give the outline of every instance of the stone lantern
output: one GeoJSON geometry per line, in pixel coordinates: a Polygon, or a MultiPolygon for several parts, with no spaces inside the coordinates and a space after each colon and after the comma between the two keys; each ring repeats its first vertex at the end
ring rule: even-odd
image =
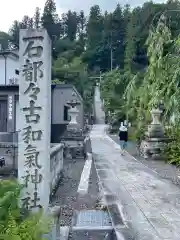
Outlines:
{"type": "Polygon", "coordinates": [[[70,121],[68,125],[68,128],[78,128],[77,118],[79,111],[77,107],[77,106],[81,104],[77,101],[76,100],[72,100],[74,101],[70,101],[66,103],[70,106],[69,112],[68,110],[68,113],[70,117],[70,121]]]}
{"type": "Polygon", "coordinates": [[[158,138],[160,137],[164,137],[164,128],[161,122],[161,121],[160,117],[161,119],[162,110],[160,110],[159,108],[155,108],[151,110],[152,121],[150,125],[148,127],[148,131],[147,136],[150,137],[158,138]]]}
{"type": "Polygon", "coordinates": [[[72,159],[74,159],[78,157],[84,157],[83,149],[84,149],[83,141],[84,141],[83,131],[82,128],[81,130],[77,121],[77,116],[78,118],[79,111],[77,107],[81,103],[76,100],[72,100],[72,101],[67,102],[67,106],[68,104],[70,108],[68,112],[68,113],[70,117],[70,121],[68,125],[67,124],[67,129],[62,136],[61,139],[64,142],[65,146],[65,151],[64,149],[65,154],[65,158],[72,159]]]}
{"type": "Polygon", "coordinates": [[[79,112],[76,106],[75,107],[71,107],[68,112],[71,120],[70,119],[69,125],[77,125],[77,117],[79,112]]]}
{"type": "Polygon", "coordinates": [[[159,159],[157,160],[164,158],[164,154],[165,144],[167,143],[168,139],[165,135],[164,129],[163,125],[161,121],[162,110],[157,107],[158,108],[153,108],[151,111],[152,121],[150,125],[148,126],[148,130],[145,134],[145,138],[141,143],[140,150],[141,154],[144,158],[148,159],[152,158],[153,159],[159,159]]]}

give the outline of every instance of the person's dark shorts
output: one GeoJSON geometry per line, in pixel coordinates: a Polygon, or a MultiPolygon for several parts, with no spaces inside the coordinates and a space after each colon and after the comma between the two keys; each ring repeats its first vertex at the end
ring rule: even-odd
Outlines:
{"type": "Polygon", "coordinates": [[[120,140],[120,145],[122,149],[125,149],[127,146],[127,142],[123,140],[120,140]]]}

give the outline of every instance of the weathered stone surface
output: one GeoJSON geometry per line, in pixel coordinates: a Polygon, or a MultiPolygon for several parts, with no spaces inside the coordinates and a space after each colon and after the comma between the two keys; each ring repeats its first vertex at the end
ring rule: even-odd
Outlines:
{"type": "Polygon", "coordinates": [[[107,212],[99,210],[84,210],[77,212],[76,220],[74,226],[79,227],[98,227],[100,228],[106,226],[112,226],[111,221],[107,212]]]}
{"type": "Polygon", "coordinates": [[[72,237],[68,239],[71,240],[69,239],[76,240],[87,240],[91,239],[96,240],[113,240],[117,239],[115,238],[113,230],[76,230],[78,231],[73,231],[72,233],[72,237]]]}
{"type": "Polygon", "coordinates": [[[42,206],[46,212],[49,204],[50,188],[50,136],[51,114],[51,41],[46,30],[44,29],[20,29],[20,48],[19,52],[20,60],[20,69],[19,94],[19,125],[18,148],[18,177],[20,182],[26,185],[23,194],[21,201],[24,207],[30,209],[36,209],[42,206]]]}
{"type": "Polygon", "coordinates": [[[17,171],[17,157],[18,153],[17,144],[11,143],[10,142],[2,143],[1,141],[0,146],[0,174],[4,174],[8,175],[14,173],[12,172],[17,171]]]}
{"type": "MultiPolygon", "coordinates": [[[[131,141],[128,142],[127,150],[130,154],[136,158],[137,160],[138,161],[145,165],[152,170],[157,172],[162,178],[170,180],[175,184],[178,185],[180,185],[180,168],[175,166],[171,164],[169,164],[163,161],[152,160],[150,159],[146,160],[142,157],[140,155],[135,143],[131,141]]],[[[117,135],[111,135],[110,137],[118,144],[119,144],[119,140],[117,135]]]]}
{"type": "MultiPolygon", "coordinates": [[[[106,195],[111,194],[116,197],[114,197],[113,203],[117,205],[123,221],[134,237],[133,239],[143,239],[150,240],[163,239],[176,240],[180,235],[180,231],[177,226],[180,222],[180,211],[179,188],[169,181],[163,179],[156,173],[127,154],[128,155],[122,156],[120,154],[120,147],[107,136],[105,132],[106,125],[95,125],[91,133],[92,149],[95,159],[95,164],[100,172],[103,169],[103,174],[112,176],[107,179],[98,174],[99,179],[102,184],[102,189],[106,195]],[[110,168],[104,168],[104,164],[108,165],[110,168]]],[[[121,235],[128,231],[121,229],[117,223],[114,226],[117,234],[121,235]]],[[[107,204],[112,204],[112,199],[106,198],[107,204]]]]}

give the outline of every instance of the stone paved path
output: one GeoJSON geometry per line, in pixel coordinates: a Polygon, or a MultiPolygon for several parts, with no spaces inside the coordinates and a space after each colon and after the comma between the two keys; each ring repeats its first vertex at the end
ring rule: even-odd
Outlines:
{"type": "Polygon", "coordinates": [[[97,124],[103,124],[105,121],[105,114],[103,110],[102,109],[102,103],[100,98],[100,94],[99,87],[96,87],[95,90],[94,106],[96,121],[97,124]]]}
{"type": "MultiPolygon", "coordinates": [[[[127,151],[139,161],[145,165],[158,173],[162,178],[171,180],[174,184],[179,185],[180,185],[180,168],[173,165],[160,160],[145,159],[139,155],[139,153],[134,142],[128,141],[127,151]]],[[[109,135],[115,142],[119,144],[119,139],[117,135],[109,135]]]]}
{"type": "Polygon", "coordinates": [[[120,153],[120,146],[112,140],[105,132],[106,125],[95,125],[92,130],[90,135],[92,143],[92,149],[94,156],[95,164],[103,192],[104,192],[106,201],[109,206],[116,205],[121,214],[121,221],[115,221],[114,225],[118,239],[122,239],[123,235],[125,239],[156,240],[164,239],[173,240],[180,240],[180,189],[170,181],[161,178],[158,174],[139,162],[129,155],[121,156],[120,153]]]}

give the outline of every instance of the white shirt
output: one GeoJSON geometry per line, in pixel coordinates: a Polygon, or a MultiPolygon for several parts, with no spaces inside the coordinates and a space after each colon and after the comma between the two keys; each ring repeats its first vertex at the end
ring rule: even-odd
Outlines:
{"type": "Polygon", "coordinates": [[[124,126],[120,126],[119,131],[127,131],[127,128],[124,126]]]}

